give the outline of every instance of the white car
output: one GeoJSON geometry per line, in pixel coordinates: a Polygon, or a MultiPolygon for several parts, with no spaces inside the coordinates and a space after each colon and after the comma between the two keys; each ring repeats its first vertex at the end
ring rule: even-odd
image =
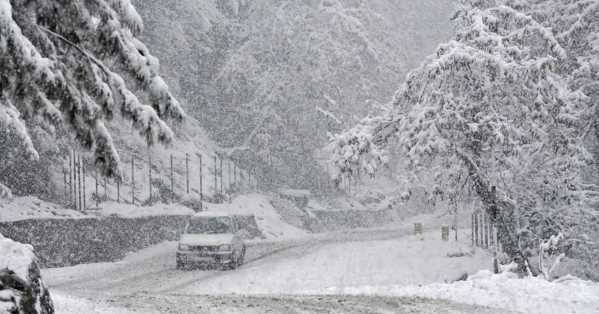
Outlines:
{"type": "Polygon", "coordinates": [[[232,270],[243,264],[246,248],[244,242],[238,234],[238,228],[234,220],[231,216],[215,213],[201,212],[191,217],[185,228],[184,232],[179,242],[176,257],[176,263],[177,269],[182,269],[194,265],[215,265],[227,267],[232,270]]]}

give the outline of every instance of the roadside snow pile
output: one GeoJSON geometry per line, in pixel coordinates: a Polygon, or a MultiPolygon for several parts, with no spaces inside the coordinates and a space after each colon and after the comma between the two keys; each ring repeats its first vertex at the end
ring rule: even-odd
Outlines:
{"type": "Polygon", "coordinates": [[[54,312],[52,301],[49,292],[44,285],[41,278],[40,272],[32,246],[19,243],[5,237],[0,234],[0,313],[36,313],[45,314],[54,312]]]}
{"type": "Polygon", "coordinates": [[[206,211],[225,213],[235,215],[254,215],[256,219],[258,226],[267,239],[285,239],[296,238],[305,236],[309,232],[293,226],[285,222],[271,204],[267,196],[260,194],[249,194],[245,195],[241,195],[232,200],[231,203],[217,204],[208,203],[206,211]]]}
{"type": "Polygon", "coordinates": [[[570,276],[566,276],[552,282],[539,278],[530,277],[521,279],[514,274],[508,272],[496,275],[487,270],[482,270],[465,281],[459,281],[449,284],[438,283],[421,286],[368,286],[339,288],[335,287],[327,289],[325,293],[332,294],[371,295],[394,296],[410,296],[449,300],[462,303],[492,307],[502,309],[527,313],[599,313],[599,283],[586,281],[570,276]]]}

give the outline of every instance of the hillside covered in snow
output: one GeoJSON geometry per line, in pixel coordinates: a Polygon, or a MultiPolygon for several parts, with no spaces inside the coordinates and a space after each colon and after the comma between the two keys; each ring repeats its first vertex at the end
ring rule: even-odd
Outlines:
{"type": "Polygon", "coordinates": [[[313,151],[328,142],[327,133],[337,131],[352,124],[356,118],[379,110],[380,104],[386,102],[409,70],[413,68],[440,43],[454,34],[449,19],[454,9],[452,1],[401,1],[387,0],[365,1],[289,1],[197,0],[171,1],[133,1],[146,24],[142,37],[160,59],[173,91],[186,106],[188,114],[198,119],[217,143],[225,147],[238,147],[236,156],[260,168],[259,174],[267,184],[273,176],[275,181],[313,188],[319,175],[313,151]]]}

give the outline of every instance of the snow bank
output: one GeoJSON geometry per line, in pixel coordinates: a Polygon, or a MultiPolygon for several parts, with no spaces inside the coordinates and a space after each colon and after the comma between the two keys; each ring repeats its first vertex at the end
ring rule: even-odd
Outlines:
{"type": "Polygon", "coordinates": [[[465,281],[460,281],[449,284],[438,283],[421,286],[367,286],[339,288],[334,286],[321,292],[330,294],[373,295],[396,296],[414,296],[438,299],[444,299],[462,303],[485,306],[528,313],[599,313],[599,283],[586,281],[570,276],[551,282],[538,278],[516,278],[514,274],[506,273],[497,275],[485,270],[477,273],[465,281]]]}
{"type": "Polygon", "coordinates": [[[0,234],[0,313],[38,313],[43,314],[54,313],[53,304],[49,292],[43,282],[40,274],[40,270],[32,246],[28,244],[23,244],[7,238],[0,234]]]}
{"type": "Polygon", "coordinates": [[[241,195],[233,199],[231,203],[219,204],[207,203],[207,210],[213,212],[218,212],[236,215],[254,215],[256,219],[258,226],[267,239],[285,239],[296,238],[305,236],[309,232],[293,226],[285,222],[271,204],[267,196],[259,194],[248,194],[246,195],[241,195]]]}
{"type": "Polygon", "coordinates": [[[124,308],[114,307],[104,303],[99,303],[95,301],[94,302],[68,295],[63,293],[54,292],[52,294],[55,306],[56,314],[79,314],[83,313],[90,314],[124,314],[137,313],[139,312],[130,311],[124,308]]]}
{"type": "Polygon", "coordinates": [[[1,233],[0,235],[0,269],[3,269],[7,268],[15,272],[16,275],[25,280],[29,277],[28,272],[30,266],[36,258],[32,246],[27,244],[23,244],[4,237],[1,233]]]}

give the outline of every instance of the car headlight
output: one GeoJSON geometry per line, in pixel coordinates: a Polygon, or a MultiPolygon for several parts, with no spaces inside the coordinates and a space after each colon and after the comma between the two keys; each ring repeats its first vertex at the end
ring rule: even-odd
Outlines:
{"type": "Polygon", "coordinates": [[[182,251],[186,251],[190,250],[190,246],[188,245],[183,244],[179,244],[178,249],[182,251]]]}
{"type": "Polygon", "coordinates": [[[219,248],[220,251],[231,251],[231,245],[227,244],[223,245],[222,244],[219,248]]]}

